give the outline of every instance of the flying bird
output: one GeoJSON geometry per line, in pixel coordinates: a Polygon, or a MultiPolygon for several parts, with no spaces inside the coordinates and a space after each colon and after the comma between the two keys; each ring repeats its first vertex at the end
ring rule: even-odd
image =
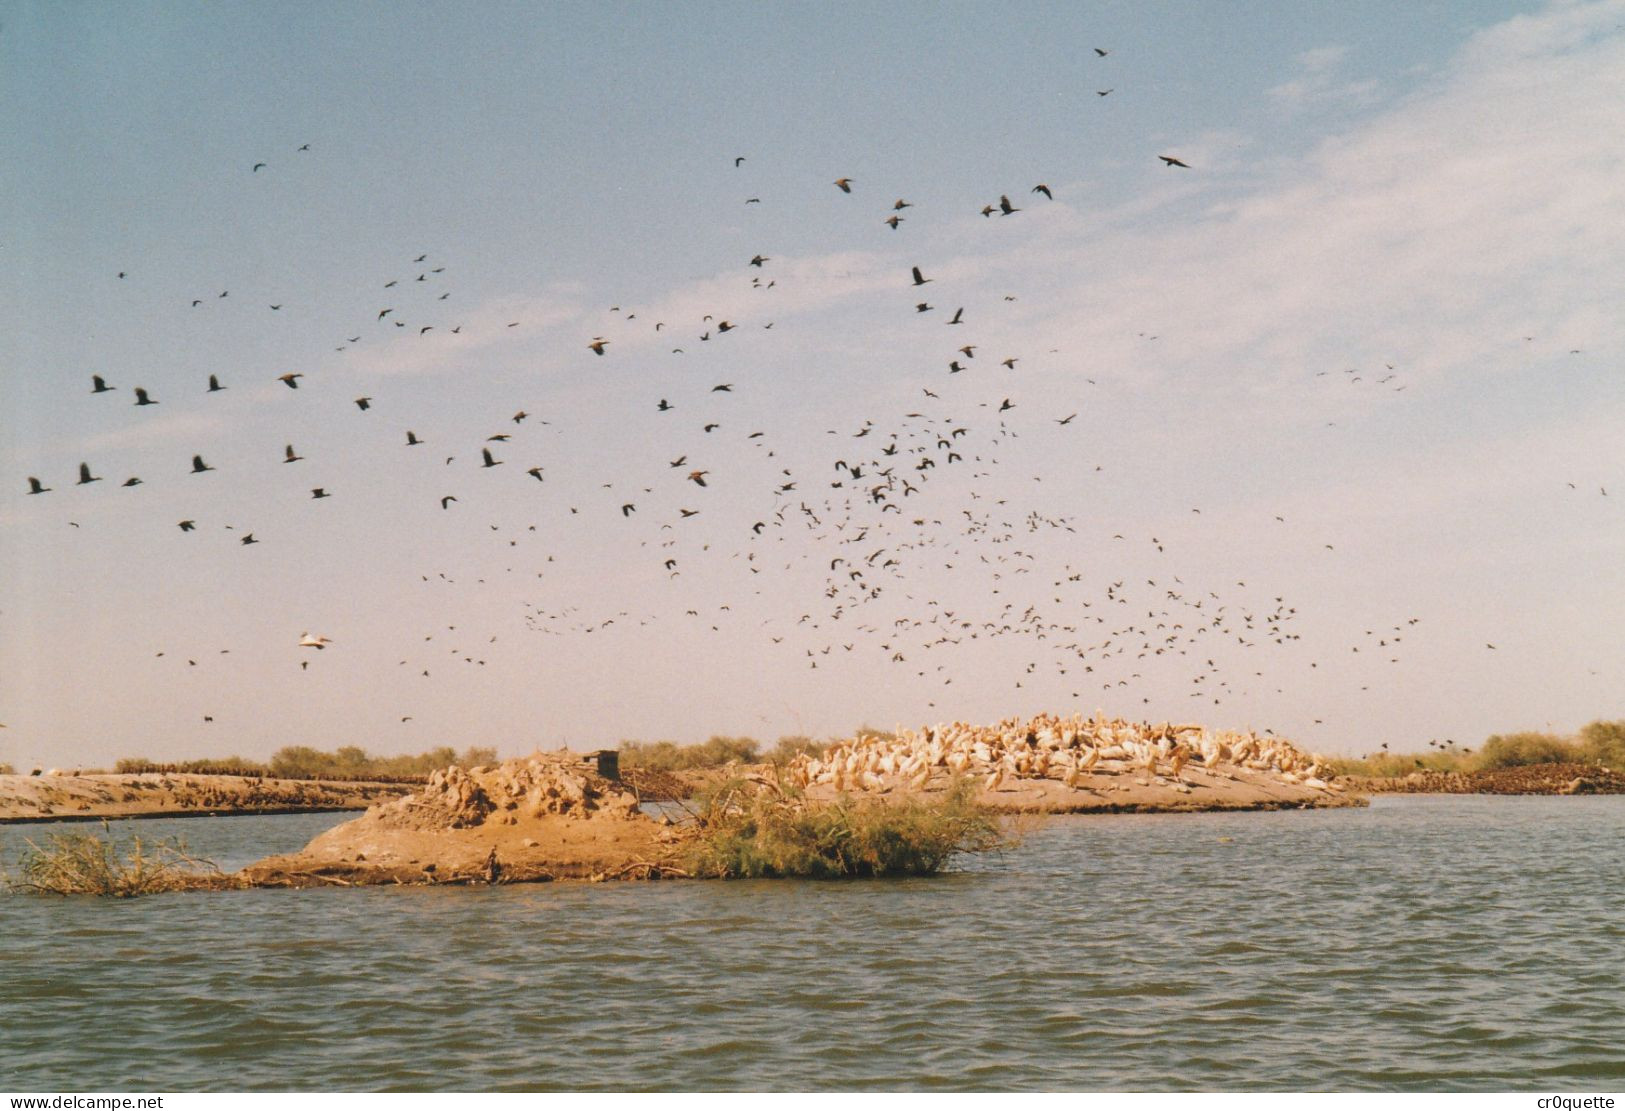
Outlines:
{"type": "Polygon", "coordinates": [[[291,372],[279,376],[277,380],[281,381],[291,389],[298,389],[297,380],[305,375],[298,373],[291,372]]]}
{"type": "Polygon", "coordinates": [[[154,399],[150,398],[146,389],[141,387],[135,387],[134,391],[136,399],[135,404],[138,406],[150,405],[159,403],[154,399]]]}
{"type": "Polygon", "coordinates": [[[98,375],[92,375],[93,383],[92,394],[108,392],[117,388],[107,385],[104,379],[98,375]]]}
{"type": "Polygon", "coordinates": [[[588,345],[589,349],[593,350],[596,355],[602,356],[604,353],[604,349],[609,341],[603,339],[599,337],[588,345]]]}
{"type": "Polygon", "coordinates": [[[353,400],[360,410],[367,411],[373,398],[364,396],[353,400]]]}
{"type": "Polygon", "coordinates": [[[914,286],[919,286],[934,280],[923,277],[921,270],[917,265],[911,268],[913,283],[914,286]]]}
{"type": "Polygon", "coordinates": [[[208,388],[207,392],[218,392],[227,388],[221,384],[216,374],[210,374],[208,381],[208,388]]]}
{"type": "Polygon", "coordinates": [[[79,469],[79,478],[76,484],[82,485],[101,480],[99,476],[93,476],[87,463],[81,462],[79,469]]]}
{"type": "Polygon", "coordinates": [[[196,526],[194,520],[190,519],[179,521],[178,526],[183,532],[195,531],[196,526]]]}
{"type": "Polygon", "coordinates": [[[483,461],[482,466],[488,468],[500,465],[502,461],[498,461],[493,458],[489,449],[482,448],[483,461]]]}
{"type": "Polygon", "coordinates": [[[216,469],[206,464],[200,455],[194,455],[192,461],[192,468],[190,473],[198,474],[216,469]]]}
{"type": "Polygon", "coordinates": [[[331,497],[331,495],[325,491],[325,488],[312,488],[312,497],[315,499],[319,499],[331,497]]]}
{"type": "Polygon", "coordinates": [[[852,179],[843,177],[833,183],[844,193],[851,194],[850,184],[852,179]]]}
{"type": "Polygon", "coordinates": [[[50,492],[52,488],[44,487],[41,482],[37,477],[30,476],[28,479],[29,487],[28,494],[32,495],[46,492],[50,492]]]}
{"type": "Polygon", "coordinates": [[[1042,193],[1048,199],[1053,200],[1053,196],[1051,191],[1047,185],[1041,183],[1034,186],[1030,191],[1034,193],[1042,193]]]}
{"type": "Polygon", "coordinates": [[[1001,195],[1000,200],[999,207],[1001,214],[1008,215],[1021,210],[1013,207],[1006,195],[1001,195]]]}
{"type": "Polygon", "coordinates": [[[293,445],[287,444],[285,447],[285,463],[291,463],[303,460],[304,457],[296,454],[293,445]]]}
{"type": "Polygon", "coordinates": [[[1169,167],[1191,168],[1188,164],[1175,157],[1161,155],[1157,156],[1169,167]]]}

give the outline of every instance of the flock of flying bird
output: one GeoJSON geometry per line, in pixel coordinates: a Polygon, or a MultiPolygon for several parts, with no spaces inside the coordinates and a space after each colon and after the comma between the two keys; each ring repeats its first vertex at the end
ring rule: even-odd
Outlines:
{"type": "MultiPolygon", "coordinates": [[[[578,595],[519,601],[524,627],[548,636],[577,637],[676,619],[723,631],[734,605],[715,601],[717,576],[735,576],[776,612],[760,635],[775,651],[795,652],[811,670],[852,653],[943,688],[979,669],[977,652],[994,641],[1024,641],[1026,663],[1012,685],[1129,696],[1153,666],[1183,667],[1188,697],[1218,706],[1255,685],[1286,681],[1252,656],[1245,675],[1228,662],[1236,650],[1286,648],[1300,640],[1298,607],[1273,593],[1184,582],[1174,566],[1141,582],[1124,575],[1091,582],[1081,567],[1046,563],[1047,538],[1078,534],[1077,517],[1015,507],[1000,457],[1022,435],[1067,436],[1078,413],[1022,418],[1020,392],[985,392],[991,370],[1008,389],[1027,353],[987,350],[974,334],[975,321],[999,305],[932,304],[924,290],[951,291],[922,261],[897,274],[897,289],[913,294],[912,316],[934,313],[950,329],[937,357],[941,382],[908,411],[874,415],[825,432],[823,459],[803,460],[768,427],[737,434],[727,406],[754,383],[736,381],[649,391],[647,410],[675,423],[661,467],[631,489],[565,490],[557,511],[590,516],[593,528],[639,527],[638,544],[654,547],[650,564],[672,582],[672,607],[646,613],[578,595]],[[732,487],[732,503],[758,506],[736,535],[707,531],[701,518],[718,484],[732,487]],[[707,585],[694,595],[684,591],[684,574],[702,562],[707,585]],[[932,596],[916,583],[954,581],[953,597],[932,596]],[[741,450],[750,457],[724,467],[741,450]]],[[[378,284],[379,306],[335,347],[337,353],[383,338],[463,335],[465,325],[447,312],[446,265],[423,251],[403,274],[378,284]]],[[[697,320],[655,320],[615,305],[607,333],[581,337],[583,359],[613,361],[629,337],[676,339],[671,355],[731,342],[734,331],[771,332],[774,322],[710,313],[697,320]]],[[[508,464],[552,497],[548,463],[510,459],[526,432],[551,424],[510,403],[492,416],[505,427],[466,451],[487,474],[508,464]]],[[[774,256],[758,251],[740,262],[751,292],[767,298],[794,295],[794,283],[775,278],[774,256]]],[[[1398,664],[1400,644],[1419,622],[1413,616],[1373,630],[1351,648],[1398,664]]],[[[516,557],[549,537],[533,523],[497,536],[516,557]]],[[[881,222],[896,233],[919,214],[918,204],[897,197],[881,222]]],[[[105,405],[124,388],[110,372],[91,374],[89,394],[105,405]]],[[[996,223],[1024,212],[1005,191],[978,210],[996,223]]],[[[169,400],[146,385],[127,385],[134,408],[144,412],[169,400]]],[[[449,481],[424,495],[455,515],[461,490],[449,481]]],[[[1082,445],[1061,440],[1052,451],[1067,466],[1082,468],[1082,445]]],[[[1111,541],[1166,553],[1167,541],[1118,533],[1111,541]]],[[[417,427],[399,428],[399,449],[418,452],[428,443],[417,427]]],[[[319,371],[288,371],[273,379],[294,394],[319,371]]],[[[237,385],[211,372],[196,393],[213,397],[237,385]]],[[[1028,204],[1052,204],[1056,190],[1042,182],[1027,188],[1028,204]]],[[[289,439],[277,464],[294,468],[308,458],[289,439]]],[[[431,661],[415,648],[399,663],[431,676],[431,661]]],[[[505,569],[530,581],[546,578],[552,554],[538,567],[505,569]]],[[[87,460],[78,466],[76,487],[105,481],[87,460]]],[[[486,664],[481,654],[453,646],[449,655],[469,667],[486,664]]],[[[861,202],[861,182],[843,175],[832,185],[861,202]]],[[[336,641],[305,631],[296,646],[319,650],[336,641]]],[[[187,476],[205,476],[218,469],[193,452],[187,476]]],[[[364,392],[350,400],[359,414],[374,414],[376,398],[364,392]]],[[[227,290],[191,299],[194,312],[230,297],[227,290]]],[[[1404,391],[1392,365],[1370,383],[1404,391]]],[[[457,574],[420,574],[422,582],[452,589],[457,574]]],[[[52,494],[46,478],[28,475],[28,495],[52,494]]],[[[305,487],[314,501],[336,496],[326,483],[305,487]]],[[[1157,155],[1167,168],[1192,169],[1181,157],[1157,155]]],[[[182,533],[197,532],[198,516],[175,522],[182,533]]],[[[244,546],[263,542],[250,530],[237,539],[244,546]]],[[[145,479],[131,474],[116,484],[138,487],[145,479]]],[[[1364,384],[1369,376],[1349,370],[1346,381],[1364,384]]],[[[269,312],[281,312],[286,300],[266,301],[269,312]]]]}

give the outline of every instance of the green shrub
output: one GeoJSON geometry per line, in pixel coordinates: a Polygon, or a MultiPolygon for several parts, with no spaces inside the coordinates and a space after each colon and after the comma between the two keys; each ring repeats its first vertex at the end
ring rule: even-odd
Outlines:
{"type": "Polygon", "coordinates": [[[750,764],[758,761],[758,742],[748,737],[713,736],[706,743],[681,747],[670,741],[647,742],[623,741],[619,749],[621,764],[626,767],[651,771],[676,771],[718,767],[731,763],[750,764]]]}
{"type": "Polygon", "coordinates": [[[1547,763],[1581,762],[1582,755],[1576,742],[1551,734],[1536,732],[1520,732],[1506,735],[1496,734],[1488,738],[1482,746],[1477,764],[1479,770],[1547,763]]]}
{"type": "Polygon", "coordinates": [[[820,742],[804,735],[787,735],[779,738],[774,747],[764,757],[765,762],[780,766],[787,764],[798,755],[821,756],[830,746],[829,742],[820,742]]]}
{"type": "Polygon", "coordinates": [[[695,831],[682,856],[684,868],[694,876],[722,878],[769,877],[832,878],[850,876],[922,875],[936,872],[956,853],[987,851],[1008,843],[990,812],[975,802],[975,785],[962,780],[942,796],[928,801],[915,796],[891,802],[876,798],[853,799],[845,796],[830,803],[811,802],[800,794],[775,785],[732,780],[700,798],[695,831]]]}
{"type": "Polygon", "coordinates": [[[1609,721],[1597,720],[1583,727],[1578,738],[1585,762],[1601,764],[1616,770],[1625,770],[1625,720],[1609,721]]]}

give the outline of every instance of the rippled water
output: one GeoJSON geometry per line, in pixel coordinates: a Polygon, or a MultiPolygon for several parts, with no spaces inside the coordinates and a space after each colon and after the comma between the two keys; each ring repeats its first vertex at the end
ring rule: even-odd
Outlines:
{"type": "MultiPolygon", "coordinates": [[[[0,1086],[23,1090],[354,1089],[1534,1089],[1619,1088],[1625,1076],[1625,797],[1523,798],[1381,797],[1367,810],[1263,814],[1065,817],[1039,823],[1018,850],[965,862],[956,874],[906,881],[565,884],[472,889],[338,889],[187,894],[128,900],[0,898],[0,1086]]],[[[183,832],[192,846],[229,866],[295,847],[347,814],[140,822],[143,836],[183,832]]],[[[0,827],[5,859],[50,827],[0,827]]]]}

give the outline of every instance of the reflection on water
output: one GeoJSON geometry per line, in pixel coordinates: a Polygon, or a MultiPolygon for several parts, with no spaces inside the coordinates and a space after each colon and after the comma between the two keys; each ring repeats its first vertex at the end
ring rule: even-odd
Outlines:
{"type": "MultiPolygon", "coordinates": [[[[907,881],[667,883],[195,893],[134,900],[0,898],[0,1076],[16,1089],[1169,1089],[1518,1089],[1618,1085],[1625,1076],[1625,924],[1619,916],[1618,877],[1625,874],[1625,798],[1379,797],[1368,810],[1265,814],[1060,817],[1039,824],[1018,850],[968,861],[950,875],[907,881]]],[[[185,836],[192,848],[230,867],[299,845],[348,814],[126,822],[122,832],[185,836]]],[[[0,827],[5,861],[51,827],[0,827]]]]}

